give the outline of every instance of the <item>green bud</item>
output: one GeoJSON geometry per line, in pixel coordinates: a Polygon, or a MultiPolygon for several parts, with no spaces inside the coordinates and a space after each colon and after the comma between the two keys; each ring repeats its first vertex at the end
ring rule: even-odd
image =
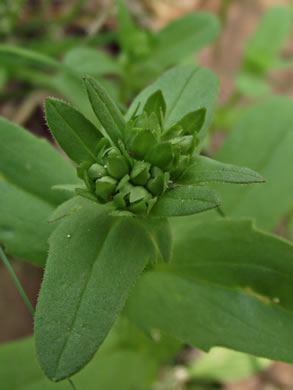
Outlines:
{"type": "Polygon", "coordinates": [[[120,192],[116,194],[113,198],[113,200],[116,205],[118,209],[125,209],[126,207],[126,203],[123,195],[120,192]]]}
{"type": "Polygon", "coordinates": [[[142,160],[147,152],[155,143],[155,138],[153,134],[150,130],[144,130],[136,129],[131,133],[133,133],[131,138],[128,142],[127,145],[130,152],[133,157],[142,160]]]}
{"type": "Polygon", "coordinates": [[[88,170],[88,174],[89,178],[95,180],[107,175],[107,171],[104,167],[99,164],[95,163],[96,164],[91,165],[89,169],[88,170]]]}
{"type": "Polygon", "coordinates": [[[164,140],[171,140],[174,138],[179,137],[183,134],[183,130],[182,126],[178,125],[173,125],[173,126],[165,131],[162,135],[161,139],[164,140]]]}
{"type": "Polygon", "coordinates": [[[141,200],[147,201],[151,199],[152,197],[152,196],[144,187],[140,186],[133,186],[133,187],[130,192],[130,195],[129,199],[130,203],[134,203],[141,200]]]}
{"type": "Polygon", "coordinates": [[[171,143],[177,147],[179,147],[181,152],[184,154],[190,153],[193,151],[195,143],[195,140],[193,136],[189,135],[190,136],[186,136],[174,138],[170,140],[171,143]]]}
{"type": "Polygon", "coordinates": [[[172,162],[173,158],[173,150],[172,146],[169,142],[165,142],[163,143],[157,144],[151,148],[145,157],[145,160],[149,162],[153,165],[157,166],[166,171],[172,162]]]}
{"type": "Polygon", "coordinates": [[[141,214],[146,214],[148,207],[147,203],[143,200],[142,201],[135,203],[134,203],[129,206],[129,210],[133,213],[143,215],[141,214]]]}
{"type": "Polygon", "coordinates": [[[98,197],[105,201],[107,201],[111,200],[111,197],[114,193],[116,189],[117,184],[117,180],[116,180],[109,176],[105,176],[96,181],[96,193],[98,197]]]}
{"type": "Polygon", "coordinates": [[[170,174],[168,172],[161,174],[156,176],[156,177],[150,179],[147,184],[147,187],[152,194],[155,195],[159,195],[163,194],[168,187],[168,182],[170,178],[170,174]]]}
{"type": "Polygon", "coordinates": [[[113,177],[117,179],[121,179],[124,176],[129,173],[129,167],[127,162],[124,157],[120,154],[121,155],[109,156],[107,159],[106,165],[108,173],[113,177]]]}
{"type": "Polygon", "coordinates": [[[190,161],[190,155],[181,155],[176,165],[172,171],[171,170],[172,179],[175,179],[180,176],[189,165],[190,161]]]}
{"type": "Polygon", "coordinates": [[[135,184],[140,185],[145,185],[150,177],[150,173],[149,172],[150,168],[150,164],[146,162],[142,161],[136,161],[130,174],[131,181],[135,184]]]}

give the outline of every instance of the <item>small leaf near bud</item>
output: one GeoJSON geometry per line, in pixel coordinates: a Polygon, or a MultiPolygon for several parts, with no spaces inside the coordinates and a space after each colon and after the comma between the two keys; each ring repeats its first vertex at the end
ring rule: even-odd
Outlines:
{"type": "Polygon", "coordinates": [[[123,195],[120,192],[116,194],[113,198],[113,200],[118,209],[125,209],[126,207],[126,203],[123,195]]]}
{"type": "Polygon", "coordinates": [[[116,180],[109,176],[105,176],[96,181],[96,195],[104,201],[109,201],[114,192],[115,192],[117,184],[117,180],[116,180]]]}
{"type": "Polygon", "coordinates": [[[147,203],[143,200],[142,201],[135,203],[134,203],[129,206],[129,210],[133,213],[143,215],[141,214],[146,214],[148,207],[147,203]]]}
{"type": "Polygon", "coordinates": [[[195,143],[195,139],[193,136],[189,135],[187,136],[186,136],[174,138],[171,140],[170,141],[172,144],[178,146],[182,154],[187,154],[191,153],[194,149],[195,143]]]}
{"type": "Polygon", "coordinates": [[[110,147],[110,143],[107,138],[102,138],[97,145],[96,150],[96,155],[97,161],[101,164],[103,164],[103,158],[102,158],[105,152],[105,150],[109,148],[110,147]]]}
{"type": "Polygon", "coordinates": [[[152,196],[144,187],[140,186],[133,186],[132,190],[130,191],[130,195],[129,199],[130,203],[134,203],[140,200],[148,201],[149,200],[153,197],[152,196]]]}

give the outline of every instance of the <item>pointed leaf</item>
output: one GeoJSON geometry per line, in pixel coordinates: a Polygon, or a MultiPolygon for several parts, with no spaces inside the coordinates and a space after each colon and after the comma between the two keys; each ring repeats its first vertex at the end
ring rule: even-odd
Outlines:
{"type": "Polygon", "coordinates": [[[293,352],[288,346],[292,337],[293,325],[293,289],[292,285],[293,271],[293,244],[256,230],[246,221],[221,220],[207,223],[185,224],[183,230],[175,230],[176,241],[173,262],[167,266],[162,264],[158,266],[160,272],[146,272],[138,282],[128,302],[127,311],[130,318],[144,330],[159,329],[185,342],[207,351],[214,346],[222,346],[271,359],[293,363],[293,352]]]}
{"type": "Polygon", "coordinates": [[[77,163],[81,163],[83,161],[95,161],[96,158],[95,153],[96,146],[101,138],[101,134],[97,128],[72,106],[56,98],[48,98],[45,105],[46,111],[46,120],[53,135],[62,148],[71,159],[77,163]]]}
{"type": "Polygon", "coordinates": [[[35,328],[37,351],[41,365],[48,377],[55,381],[69,377],[82,368],[92,357],[107,335],[113,324],[127,297],[129,290],[145,266],[148,259],[154,255],[154,247],[144,228],[137,223],[134,218],[120,218],[110,216],[93,202],[89,201],[87,205],[78,210],[75,214],[66,218],[60,223],[50,239],[50,250],[46,269],[36,311],[35,328]]]}
{"type": "Polygon", "coordinates": [[[132,103],[126,116],[128,121],[139,105],[137,114],[141,114],[142,109],[150,96],[158,90],[161,90],[166,102],[167,107],[164,126],[167,129],[174,125],[188,114],[201,108],[206,108],[206,116],[204,125],[199,133],[200,140],[206,135],[207,128],[210,124],[218,91],[218,83],[216,77],[210,70],[191,65],[179,66],[172,69],[165,73],[152,84],[141,92],[132,103]]]}
{"type": "Polygon", "coordinates": [[[180,186],[168,191],[164,195],[160,197],[151,211],[151,215],[156,216],[160,216],[164,217],[169,216],[180,216],[189,215],[197,213],[214,208],[219,206],[219,200],[216,195],[215,192],[207,188],[202,187],[184,186],[180,186]]]}
{"type": "Polygon", "coordinates": [[[249,183],[260,183],[265,181],[263,177],[259,174],[251,169],[234,165],[222,163],[204,156],[200,156],[194,158],[192,163],[182,175],[175,181],[179,184],[183,184],[188,185],[211,182],[220,181],[218,182],[236,183],[240,183],[244,184],[249,183]]]}
{"type": "Polygon", "coordinates": [[[56,205],[70,198],[67,194],[52,190],[52,185],[64,183],[79,183],[74,167],[45,139],[38,138],[21,127],[5,119],[0,117],[0,174],[4,176],[5,180],[21,188],[25,191],[32,193],[51,204],[56,205]]]}
{"type": "Polygon", "coordinates": [[[123,117],[119,109],[115,103],[111,98],[103,87],[94,78],[87,76],[84,80],[90,102],[95,113],[98,119],[113,142],[118,146],[118,140],[121,139],[124,132],[125,122],[123,117]]]}
{"type": "Polygon", "coordinates": [[[147,113],[149,116],[153,113],[155,113],[157,118],[161,121],[162,117],[164,118],[164,117],[166,113],[166,103],[163,95],[161,90],[158,90],[151,95],[146,102],[143,108],[143,111],[147,113]]]}

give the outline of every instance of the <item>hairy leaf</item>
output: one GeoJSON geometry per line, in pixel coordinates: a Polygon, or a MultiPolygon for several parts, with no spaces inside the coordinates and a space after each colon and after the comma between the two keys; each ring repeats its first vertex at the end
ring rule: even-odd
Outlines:
{"type": "Polygon", "coordinates": [[[129,290],[145,266],[148,259],[154,256],[154,247],[144,228],[132,218],[119,218],[111,217],[94,203],[90,202],[71,216],[64,219],[53,233],[50,240],[50,248],[45,275],[38,302],[35,323],[35,331],[38,356],[43,369],[50,379],[58,381],[72,375],[82,368],[92,357],[107,335],[113,324],[127,297],[129,290]]]}
{"type": "Polygon", "coordinates": [[[124,119],[116,104],[111,98],[103,87],[93,78],[88,76],[84,80],[90,102],[95,113],[98,119],[113,142],[118,146],[118,141],[121,137],[124,131],[125,123],[124,119]]]}
{"type": "Polygon", "coordinates": [[[76,175],[74,167],[55,150],[45,139],[38,138],[19,126],[3,118],[0,118],[0,172],[6,180],[28,192],[37,196],[51,204],[56,205],[69,198],[68,194],[52,190],[51,187],[56,184],[73,183],[80,182],[76,175]]]}
{"type": "Polygon", "coordinates": [[[184,186],[178,186],[171,190],[167,191],[164,195],[160,197],[151,211],[151,215],[164,217],[189,215],[197,213],[214,208],[219,206],[219,200],[216,195],[215,192],[207,188],[202,187],[184,186]]]}
{"type": "Polygon", "coordinates": [[[196,184],[210,182],[214,182],[241,183],[245,184],[250,183],[257,183],[264,182],[264,178],[256,172],[248,168],[238,166],[229,164],[222,163],[204,156],[198,156],[193,159],[193,162],[185,171],[176,181],[179,184],[196,184]]]}
{"type": "Polygon", "coordinates": [[[77,163],[80,163],[84,161],[96,161],[95,150],[98,143],[102,136],[98,129],[79,112],[72,106],[56,98],[48,98],[46,101],[46,119],[52,133],[59,144],[71,159],[77,163]]]}
{"type": "Polygon", "coordinates": [[[214,346],[222,346],[275,360],[293,362],[293,354],[288,345],[293,329],[293,312],[292,289],[293,265],[292,261],[293,245],[283,240],[257,230],[247,221],[220,220],[207,223],[185,223],[174,231],[175,239],[175,249],[172,264],[167,266],[161,264],[157,267],[160,272],[146,272],[138,282],[128,302],[127,314],[144,330],[160,329],[185,342],[206,350],[214,346]]]}

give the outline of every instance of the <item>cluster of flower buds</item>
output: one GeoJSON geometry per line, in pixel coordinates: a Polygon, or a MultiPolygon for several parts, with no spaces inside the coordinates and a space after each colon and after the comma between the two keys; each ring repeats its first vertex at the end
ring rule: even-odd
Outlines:
{"type": "Polygon", "coordinates": [[[135,214],[148,214],[159,197],[168,189],[176,184],[176,180],[189,165],[191,156],[198,142],[195,129],[190,129],[184,126],[184,122],[190,123],[190,118],[184,118],[167,130],[163,129],[165,111],[161,108],[157,113],[144,111],[139,115],[135,114],[126,125],[124,139],[119,140],[116,147],[106,138],[101,139],[96,148],[96,162],[83,162],[78,168],[78,176],[84,180],[88,190],[102,203],[112,202],[116,209],[131,212],[135,214]]]}

